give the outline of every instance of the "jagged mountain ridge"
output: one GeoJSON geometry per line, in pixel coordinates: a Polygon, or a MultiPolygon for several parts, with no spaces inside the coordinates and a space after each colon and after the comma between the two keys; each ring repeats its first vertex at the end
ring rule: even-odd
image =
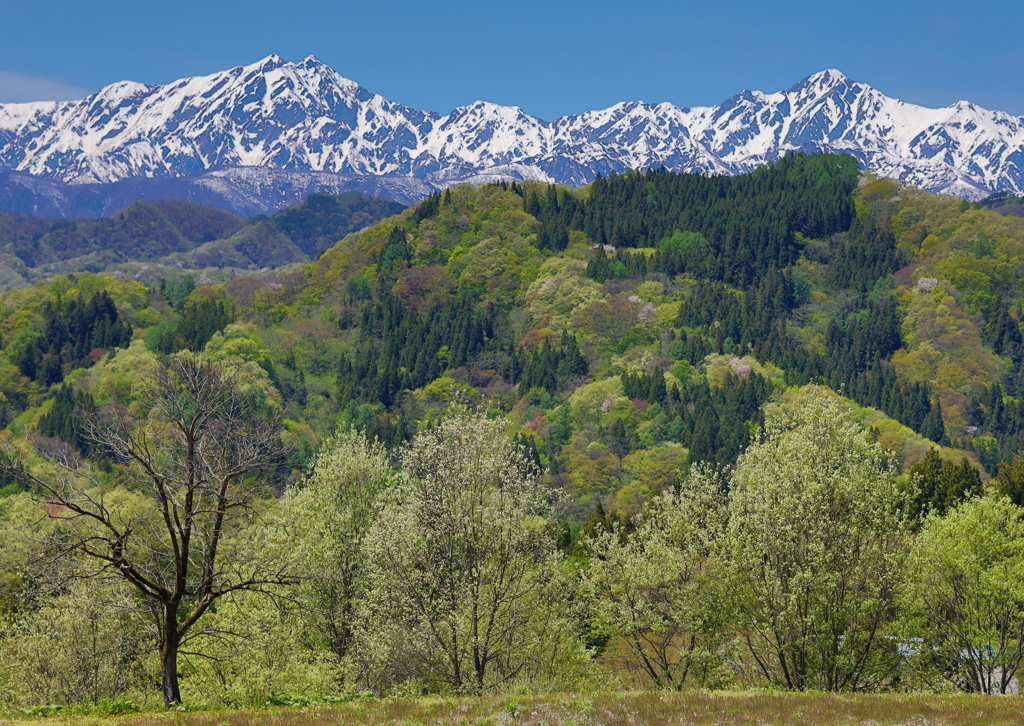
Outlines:
{"type": "Polygon", "coordinates": [[[424,194],[453,182],[496,178],[537,179],[579,186],[599,174],[663,165],[675,171],[721,174],[741,173],[794,150],[848,152],[866,169],[932,190],[976,199],[995,191],[1024,192],[1024,119],[962,102],[934,110],[901,102],[832,69],[816,73],[784,92],[743,91],[719,106],[684,108],[667,103],[630,102],[545,122],[514,108],[478,101],[444,116],[395,104],[345,78],[312,56],[294,64],[272,55],[259,63],[156,87],[128,82],[113,84],[81,101],[0,105],[0,168],[74,184],[104,184],[142,177],[168,178],[193,177],[225,166],[345,175],[347,185],[367,184],[370,177],[388,177],[403,194],[424,194]]]}

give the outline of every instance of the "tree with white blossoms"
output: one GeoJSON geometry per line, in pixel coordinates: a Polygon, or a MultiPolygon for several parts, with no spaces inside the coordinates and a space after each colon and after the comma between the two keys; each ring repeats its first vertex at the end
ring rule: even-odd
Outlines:
{"type": "Polygon", "coordinates": [[[379,497],[397,479],[382,443],[368,441],[363,434],[351,430],[339,432],[325,443],[314,461],[309,477],[281,503],[285,520],[295,523],[296,546],[300,551],[306,576],[299,596],[305,606],[309,637],[321,641],[340,664],[347,658],[353,643],[357,601],[362,594],[365,582],[364,541],[374,521],[379,497]]]}
{"type": "Polygon", "coordinates": [[[727,523],[726,503],[719,476],[697,467],[677,491],[667,490],[650,501],[628,539],[619,531],[606,533],[591,542],[587,584],[594,597],[594,616],[616,639],[610,645],[609,656],[630,672],[639,673],[657,687],[679,690],[690,682],[705,687],[721,685],[728,677],[724,654],[730,638],[732,607],[727,572],[718,551],[727,523]]]}
{"type": "Polygon", "coordinates": [[[579,662],[584,652],[574,635],[567,588],[561,573],[559,554],[540,514],[546,496],[535,468],[519,445],[510,440],[502,421],[456,405],[436,427],[422,430],[402,454],[403,482],[385,492],[381,512],[367,538],[368,593],[362,603],[359,656],[367,684],[379,691],[405,686],[450,692],[477,694],[543,676],[550,686],[560,668],[579,662]]]}
{"type": "Polygon", "coordinates": [[[905,633],[915,645],[917,663],[926,678],[931,674],[933,687],[943,680],[963,690],[988,694],[1009,692],[1024,658],[1024,510],[1007,499],[992,496],[971,499],[943,516],[929,515],[913,545],[901,598],[906,622],[905,633]]]}
{"type": "Polygon", "coordinates": [[[810,387],[794,403],[777,407],[768,417],[763,434],[739,457],[731,481],[728,551],[747,592],[742,601],[743,638],[756,667],[770,684],[798,690],[861,691],[881,687],[894,673],[899,661],[895,640],[885,637],[891,632],[905,539],[904,503],[895,463],[858,425],[829,391],[810,387]]]}

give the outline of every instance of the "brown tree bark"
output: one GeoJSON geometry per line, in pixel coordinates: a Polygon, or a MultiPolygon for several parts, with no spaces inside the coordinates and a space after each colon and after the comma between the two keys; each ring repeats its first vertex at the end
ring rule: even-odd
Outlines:
{"type": "Polygon", "coordinates": [[[148,601],[148,613],[156,622],[165,705],[180,703],[177,663],[181,645],[217,598],[236,591],[260,591],[298,581],[289,564],[273,553],[242,551],[224,543],[260,520],[261,492],[250,475],[275,461],[281,450],[279,426],[215,366],[196,356],[186,355],[166,362],[130,407],[121,403],[85,420],[85,429],[98,448],[110,453],[138,492],[146,494],[150,505],[130,514],[107,506],[104,493],[105,481],[91,477],[89,467],[67,446],[49,455],[59,471],[53,478],[39,478],[27,470],[13,451],[0,459],[0,466],[14,472],[33,485],[44,508],[61,507],[61,526],[39,560],[40,572],[55,571],[71,577],[121,577],[148,601]],[[72,569],[49,567],[60,558],[72,569]],[[144,412],[144,417],[133,415],[133,410],[144,412]]]}

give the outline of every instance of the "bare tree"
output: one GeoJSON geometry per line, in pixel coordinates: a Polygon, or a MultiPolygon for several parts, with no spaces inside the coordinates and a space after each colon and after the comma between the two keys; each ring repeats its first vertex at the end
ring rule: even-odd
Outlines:
{"type": "Polygon", "coordinates": [[[81,422],[88,438],[121,464],[126,487],[134,496],[112,496],[110,485],[99,482],[68,447],[50,453],[49,473],[28,469],[20,458],[8,457],[5,465],[14,468],[37,489],[48,516],[64,519],[48,538],[44,550],[49,568],[75,578],[122,578],[139,592],[155,625],[161,660],[163,697],[167,706],[180,701],[177,665],[184,641],[198,633],[197,623],[219,597],[238,591],[263,591],[297,581],[287,562],[274,554],[274,547],[256,546],[245,540],[263,535],[261,511],[268,499],[255,474],[281,455],[279,426],[215,366],[197,356],[186,355],[164,363],[153,379],[145,382],[132,406],[115,404],[81,422]]]}

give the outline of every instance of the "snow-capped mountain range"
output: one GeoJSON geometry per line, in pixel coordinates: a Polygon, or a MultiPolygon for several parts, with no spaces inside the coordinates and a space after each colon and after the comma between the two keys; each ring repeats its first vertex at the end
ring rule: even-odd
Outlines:
{"type": "MultiPolygon", "coordinates": [[[[108,184],[133,179],[213,178],[243,167],[250,186],[259,169],[278,170],[266,179],[295,186],[295,173],[316,172],[321,180],[339,174],[333,188],[367,186],[374,177],[381,193],[408,201],[454,182],[502,178],[543,180],[579,186],[602,174],[663,165],[675,171],[720,174],[741,173],[793,150],[852,153],[866,170],[932,190],[975,199],[995,191],[1024,192],[1024,118],[962,102],[937,110],[901,102],[833,70],[820,71],[783,92],[744,91],[718,106],[683,108],[667,103],[626,102],[545,123],[517,108],[477,102],[444,115],[405,107],[366,90],[313,57],[291,64],[274,55],[258,63],[156,87],[127,81],[108,86],[81,101],[0,105],[0,169],[8,170],[7,181],[29,189],[32,176],[72,185],[108,184]]],[[[288,203],[286,190],[274,204],[288,203]]]]}

